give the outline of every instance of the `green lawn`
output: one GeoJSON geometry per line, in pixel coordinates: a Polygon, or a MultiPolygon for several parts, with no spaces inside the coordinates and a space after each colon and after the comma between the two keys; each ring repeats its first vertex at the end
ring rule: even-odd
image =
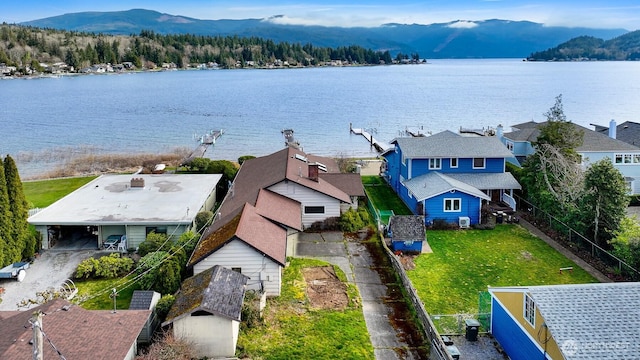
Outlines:
{"type": "Polygon", "coordinates": [[[96,178],[96,176],[92,176],[88,177],[84,177],[57,179],[23,182],[23,190],[26,198],[29,204],[30,208],[43,208],[48,206],[63,197],[96,178]]]}
{"type": "MultiPolygon", "coordinates": [[[[305,288],[306,284],[301,271],[306,267],[329,265],[323,261],[306,259],[292,258],[289,265],[284,269],[281,297],[269,299],[265,311],[265,322],[261,325],[250,329],[242,328],[238,342],[238,353],[243,357],[255,359],[375,359],[355,285],[348,283],[349,307],[344,310],[316,310],[310,308],[306,296],[305,288]]],[[[346,283],[346,279],[343,272],[334,267],[339,278],[346,283]]]]}
{"type": "Polygon", "coordinates": [[[508,286],[541,285],[597,282],[597,280],[561,254],[519,225],[497,225],[494,230],[473,230],[427,231],[427,239],[434,253],[419,255],[415,260],[416,268],[407,273],[424,304],[427,311],[432,314],[478,313],[478,292],[487,291],[487,286],[508,286]],[[573,272],[559,272],[559,268],[573,266],[573,272]]]}
{"type": "MultiPolygon", "coordinates": [[[[362,176],[362,181],[369,199],[372,203],[374,207],[380,211],[391,210],[397,215],[411,215],[411,212],[395,193],[391,187],[379,176],[362,176]]],[[[384,217],[382,221],[388,224],[388,217],[384,217]]]]}
{"type": "Polygon", "coordinates": [[[129,307],[134,290],[138,289],[135,283],[125,289],[120,287],[135,276],[133,274],[126,278],[106,279],[100,279],[81,281],[76,281],[76,285],[78,289],[77,299],[85,300],[81,304],[82,307],[89,310],[113,310],[113,300],[110,296],[112,288],[117,287],[116,305],[116,309],[122,310],[130,308],[129,307]],[[96,296],[97,293],[101,295],[96,296]]]}

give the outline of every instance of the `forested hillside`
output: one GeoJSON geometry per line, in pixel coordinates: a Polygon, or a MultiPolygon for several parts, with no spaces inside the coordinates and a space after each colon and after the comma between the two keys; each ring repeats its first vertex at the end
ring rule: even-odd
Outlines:
{"type": "Polygon", "coordinates": [[[565,61],[588,60],[640,60],[640,31],[634,31],[606,41],[602,39],[589,36],[583,36],[572,39],[553,48],[531,54],[528,59],[532,61],[565,61]]]}
{"type": "Polygon", "coordinates": [[[153,69],[162,67],[179,68],[207,65],[225,68],[268,67],[290,67],[355,64],[391,64],[393,60],[418,59],[418,54],[405,55],[399,54],[393,59],[388,51],[376,52],[357,46],[330,48],[280,42],[253,37],[245,38],[234,36],[201,36],[185,34],[167,35],[160,35],[150,31],[143,31],[136,35],[129,36],[101,35],[89,33],[64,31],[3,24],[0,28],[0,64],[5,64],[0,70],[5,74],[29,74],[33,72],[55,72],[62,68],[69,72],[86,71],[97,64],[106,64],[113,65],[126,63],[127,67],[120,67],[115,69],[153,69]]]}

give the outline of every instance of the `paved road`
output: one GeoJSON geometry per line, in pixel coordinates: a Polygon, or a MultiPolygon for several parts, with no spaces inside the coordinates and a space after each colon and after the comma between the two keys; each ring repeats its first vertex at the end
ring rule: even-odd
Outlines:
{"type": "Polygon", "coordinates": [[[0,308],[1,311],[12,310],[26,310],[26,307],[18,307],[18,303],[25,299],[35,299],[37,292],[43,291],[53,288],[57,289],[61,287],[66,279],[70,278],[78,265],[81,261],[91,256],[96,250],[76,250],[70,251],[50,250],[43,253],[26,271],[26,276],[24,282],[17,282],[16,280],[4,279],[0,280],[0,287],[6,288],[4,293],[1,297],[0,308]]]}
{"type": "Polygon", "coordinates": [[[364,245],[357,241],[347,241],[341,232],[325,232],[323,233],[302,233],[296,249],[296,256],[319,259],[338,266],[346,275],[348,280],[356,285],[361,295],[364,317],[377,360],[416,359],[424,358],[416,348],[412,348],[403,340],[406,334],[400,329],[394,328],[390,315],[394,312],[393,305],[399,305],[388,302],[387,290],[389,286],[397,286],[393,284],[385,284],[376,270],[372,256],[364,245]]]}

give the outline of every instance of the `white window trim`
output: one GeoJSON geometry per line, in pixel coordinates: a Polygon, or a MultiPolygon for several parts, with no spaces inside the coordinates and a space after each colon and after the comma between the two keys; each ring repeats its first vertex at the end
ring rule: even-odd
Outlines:
{"type": "Polygon", "coordinates": [[[635,165],[640,164],[640,153],[615,153],[613,157],[612,161],[614,165],[635,165]],[[620,159],[620,162],[618,162],[618,159],[620,159]],[[628,163],[627,161],[628,158],[628,163]]]}
{"type": "Polygon", "coordinates": [[[462,212],[461,207],[462,203],[461,198],[444,198],[443,201],[443,212],[462,212]],[[451,210],[447,210],[447,206],[446,205],[448,201],[451,201],[451,210]],[[455,206],[456,200],[458,203],[458,209],[456,210],[454,204],[455,206]]]}
{"type": "Polygon", "coordinates": [[[485,169],[486,167],[486,158],[472,158],[472,165],[473,169],[485,169]],[[476,167],[475,164],[475,159],[482,159],[483,161],[483,166],[480,167],[476,167]]]}
{"type": "Polygon", "coordinates": [[[506,146],[509,151],[513,152],[514,150],[514,143],[512,141],[506,140],[506,146]]]}
{"type": "Polygon", "coordinates": [[[523,305],[523,316],[526,322],[530,324],[531,326],[535,328],[535,324],[536,310],[535,302],[531,296],[525,292],[524,296],[523,305]],[[530,305],[531,309],[528,309],[528,305],[530,302],[530,305]]]}
{"type": "Polygon", "coordinates": [[[429,158],[429,164],[428,166],[429,170],[438,170],[442,169],[442,159],[440,158],[429,158]],[[433,165],[438,165],[436,166],[432,166],[432,160],[435,164],[436,162],[438,163],[433,165]]]}
{"type": "Polygon", "coordinates": [[[451,158],[450,161],[450,168],[458,168],[459,160],[458,158],[451,158]],[[453,164],[453,160],[455,160],[455,167],[453,164]]]}

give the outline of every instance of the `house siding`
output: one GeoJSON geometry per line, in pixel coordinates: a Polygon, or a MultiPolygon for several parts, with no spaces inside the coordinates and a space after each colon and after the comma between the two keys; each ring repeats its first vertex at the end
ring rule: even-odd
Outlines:
{"type": "Polygon", "coordinates": [[[422,250],[423,241],[413,240],[413,241],[393,240],[392,241],[392,250],[394,251],[415,252],[420,253],[422,250]]]}
{"type": "Polygon", "coordinates": [[[475,224],[479,223],[480,217],[480,211],[482,200],[468,194],[458,191],[451,191],[425,200],[425,209],[428,209],[425,218],[427,223],[432,222],[436,219],[443,219],[448,222],[457,224],[460,216],[469,216],[471,224],[475,224]],[[461,198],[460,211],[458,212],[444,212],[444,198],[461,198]]]}
{"type": "Polygon", "coordinates": [[[640,153],[640,152],[626,151],[619,151],[615,152],[581,152],[580,154],[583,158],[583,164],[587,166],[605,158],[609,159],[613,165],[624,177],[628,177],[638,179],[632,183],[632,194],[640,194],[640,164],[615,164],[615,154],[629,154],[640,153]]]}
{"type": "Polygon", "coordinates": [[[450,173],[500,173],[504,172],[505,164],[504,158],[485,158],[485,167],[480,169],[473,168],[473,158],[458,158],[458,167],[452,169],[450,166],[451,158],[446,158],[442,159],[442,165],[441,169],[429,170],[429,161],[428,157],[423,159],[413,159],[411,162],[412,166],[411,177],[417,177],[432,172],[437,172],[445,174],[450,173]]]}
{"type": "Polygon", "coordinates": [[[322,221],[330,217],[340,217],[340,207],[341,201],[300,185],[291,181],[284,182],[284,181],[267,188],[277,193],[295,200],[301,203],[302,215],[302,223],[304,228],[309,228],[315,221],[322,221]],[[314,214],[305,214],[304,208],[309,206],[324,206],[324,213],[314,214]]]}
{"type": "Polygon", "coordinates": [[[240,240],[234,240],[219,249],[214,253],[194,265],[194,275],[204,271],[216,265],[219,265],[229,269],[237,268],[241,268],[241,273],[249,277],[247,284],[247,290],[261,290],[262,287],[267,296],[280,296],[281,272],[282,267],[277,263],[257,251],[240,240]]]}
{"type": "MultiPolygon", "coordinates": [[[[543,359],[543,351],[537,347],[520,327],[519,325],[499,303],[493,298],[492,304],[491,333],[500,344],[504,350],[512,360],[543,359]]],[[[547,354],[547,359],[552,359],[547,354]]]]}
{"type": "Polygon", "coordinates": [[[173,333],[176,338],[186,340],[194,348],[197,353],[198,357],[209,357],[213,358],[224,357],[234,357],[239,329],[239,322],[213,315],[205,315],[203,316],[188,316],[178,319],[173,322],[173,333]]]}

